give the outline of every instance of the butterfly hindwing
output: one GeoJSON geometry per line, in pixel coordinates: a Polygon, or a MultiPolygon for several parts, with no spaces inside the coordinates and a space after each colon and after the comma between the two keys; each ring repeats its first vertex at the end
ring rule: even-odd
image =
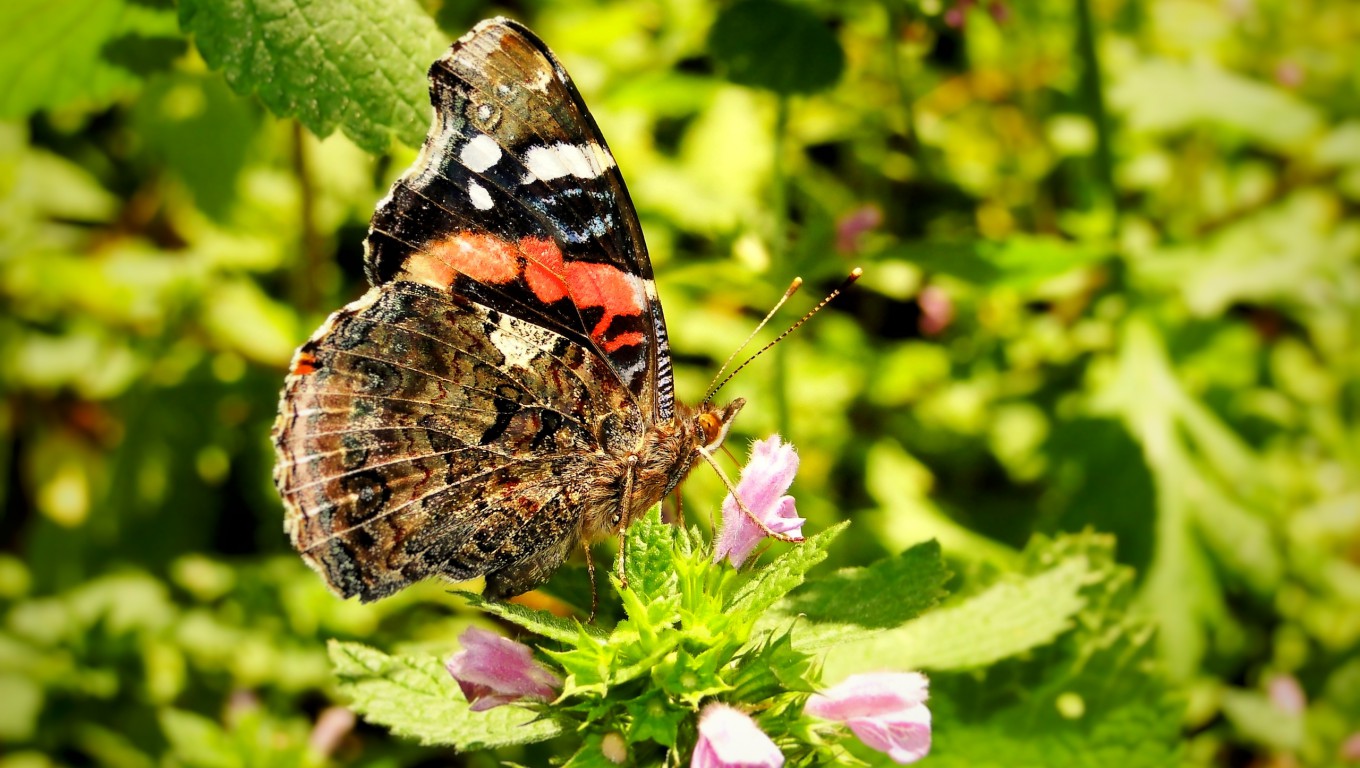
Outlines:
{"type": "MultiPolygon", "coordinates": [[[[511,595],[522,581],[553,570],[580,536],[579,490],[601,449],[593,426],[630,402],[601,359],[556,333],[428,286],[401,281],[379,287],[335,314],[296,354],[274,437],[279,456],[275,479],[288,510],[288,527],[295,546],[340,594],[374,600],[427,576],[439,574],[458,580],[487,575],[489,596],[511,595]]],[[[634,442],[644,426],[636,419],[619,423],[618,436],[634,442]]]]}
{"type": "Polygon", "coordinates": [[[638,220],[613,157],[569,76],[542,42],[516,22],[497,19],[479,25],[430,68],[431,98],[436,117],[418,161],[395,185],[375,214],[367,243],[366,272],[374,286],[401,280],[419,282],[473,299],[484,306],[548,328],[600,355],[629,394],[637,411],[664,420],[673,414],[673,392],[665,326],[638,220]]]}

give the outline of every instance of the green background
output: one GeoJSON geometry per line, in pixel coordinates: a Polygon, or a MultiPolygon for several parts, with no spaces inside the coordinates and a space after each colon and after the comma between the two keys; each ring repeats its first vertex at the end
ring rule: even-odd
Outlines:
{"type": "MultiPolygon", "coordinates": [[[[287,547],[267,436],[290,352],[335,308],[362,292],[362,240],[373,205],[411,160],[429,122],[424,68],[478,19],[504,12],[529,24],[563,59],[608,139],[643,220],[669,322],[681,398],[692,399],[795,274],[809,283],[784,314],[790,320],[860,265],[860,284],[723,390],[748,399],[730,446],[778,432],[799,448],[803,464],[793,491],[812,531],[849,519],[829,566],[864,564],[935,538],[953,567],[956,594],[1038,569],[1030,537],[1086,531],[1112,533],[1131,625],[1115,631],[1149,645],[1138,672],[1153,680],[1185,762],[1338,764],[1360,722],[1360,148],[1360,8],[1348,1],[953,2],[949,0],[530,2],[510,6],[373,0],[11,0],[0,7],[0,734],[0,766],[422,765],[464,761],[358,724],[336,746],[314,743],[317,720],[345,724],[324,644],[331,637],[440,653],[477,614],[433,583],[370,607],[339,602],[287,547]]],[[[939,680],[936,763],[1136,764],[1138,747],[1167,729],[1082,709],[1090,691],[1059,679],[1049,632],[1029,657],[1001,664],[914,658],[919,667],[969,673],[939,680]]],[[[706,522],[723,489],[704,469],[685,485],[689,519],[706,522]]],[[[530,765],[543,753],[505,753],[530,765]]]]}

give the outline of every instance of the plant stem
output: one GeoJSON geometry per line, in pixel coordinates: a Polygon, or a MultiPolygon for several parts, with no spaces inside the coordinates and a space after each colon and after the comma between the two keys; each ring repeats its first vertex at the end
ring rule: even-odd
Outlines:
{"type": "Polygon", "coordinates": [[[305,130],[296,119],[292,124],[291,136],[293,168],[299,187],[299,215],[300,219],[302,259],[298,269],[294,273],[293,297],[298,310],[305,315],[315,312],[319,306],[320,293],[326,265],[322,239],[317,225],[315,207],[316,195],[311,176],[311,167],[305,130]]]}
{"type": "Polygon", "coordinates": [[[1096,132],[1095,169],[1096,178],[1106,199],[1100,202],[1110,207],[1117,228],[1118,218],[1117,196],[1113,176],[1113,163],[1109,120],[1104,98],[1102,72],[1097,51],[1096,34],[1089,0],[1075,0],[1077,28],[1076,52],[1083,63],[1079,90],[1081,103],[1096,132]]]}

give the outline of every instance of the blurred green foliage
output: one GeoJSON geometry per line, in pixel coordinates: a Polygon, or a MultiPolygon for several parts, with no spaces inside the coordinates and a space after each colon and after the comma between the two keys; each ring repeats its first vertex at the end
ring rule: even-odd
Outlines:
{"type": "MultiPolygon", "coordinates": [[[[410,765],[448,757],[370,728],[322,727],[339,698],[325,651],[328,638],[441,655],[475,614],[433,583],[369,607],[339,602],[287,547],[270,478],[269,429],[288,354],[330,311],[361,290],[361,241],[374,203],[413,157],[426,123],[423,70],[441,48],[481,18],[505,11],[533,26],[567,64],[609,139],[643,219],[668,315],[682,396],[692,397],[794,274],[829,289],[857,264],[866,274],[854,290],[725,390],[748,398],[733,445],[777,430],[800,447],[803,469],[794,490],[813,530],[853,520],[830,554],[834,566],[861,565],[936,538],[956,571],[954,612],[989,611],[1029,652],[976,671],[892,650],[948,630],[949,606],[875,654],[935,671],[937,761],[1076,765],[1071,732],[1105,744],[1160,729],[1161,713],[1124,707],[1164,675],[1192,764],[1337,764],[1360,729],[1360,64],[1360,8],[1345,0],[1085,0],[1015,3],[942,0],[538,1],[513,5],[272,0],[13,0],[0,6],[0,541],[0,766],[410,765]],[[1076,537],[1046,548],[1027,541],[1088,529],[1116,535],[1116,549],[1076,537]],[[1302,701],[1279,694],[1281,680],[1297,682],[1302,701]],[[1146,638],[1131,617],[1150,618],[1158,634],[1146,638]]],[[[702,470],[685,485],[692,519],[705,519],[722,486],[702,470]]],[[[1138,763],[1133,741],[1107,764],[1138,763]]]]}

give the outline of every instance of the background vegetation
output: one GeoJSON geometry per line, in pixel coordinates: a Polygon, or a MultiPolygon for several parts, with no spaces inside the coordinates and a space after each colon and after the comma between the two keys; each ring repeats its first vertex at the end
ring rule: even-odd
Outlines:
{"type": "MultiPolygon", "coordinates": [[[[374,203],[412,159],[428,123],[424,68],[478,19],[503,12],[529,23],[565,61],[607,135],[643,218],[671,328],[682,397],[698,398],[708,377],[795,274],[828,289],[858,264],[867,274],[850,294],[724,390],[748,398],[733,446],[778,430],[800,448],[803,464],[794,491],[813,531],[849,518],[829,565],[863,564],[935,537],[953,568],[956,596],[1006,583],[1039,629],[1023,655],[913,658],[909,641],[877,649],[885,660],[936,671],[936,763],[1145,764],[1285,765],[1360,762],[1360,171],[1360,9],[1345,0],[1048,0],[1026,4],[953,0],[526,2],[507,5],[369,0],[11,0],[0,5],[0,563],[0,766],[145,766],[489,764],[492,758],[419,747],[348,719],[325,653],[330,637],[441,653],[477,614],[433,583],[372,606],[340,603],[288,548],[270,478],[269,430],[289,353],[331,310],[361,291],[361,243],[374,203]],[[1052,568],[1079,551],[1087,570],[1052,568]]],[[[686,484],[690,518],[703,521],[722,493],[709,472],[686,484]]],[[[543,754],[505,752],[530,765],[543,754]]]]}

